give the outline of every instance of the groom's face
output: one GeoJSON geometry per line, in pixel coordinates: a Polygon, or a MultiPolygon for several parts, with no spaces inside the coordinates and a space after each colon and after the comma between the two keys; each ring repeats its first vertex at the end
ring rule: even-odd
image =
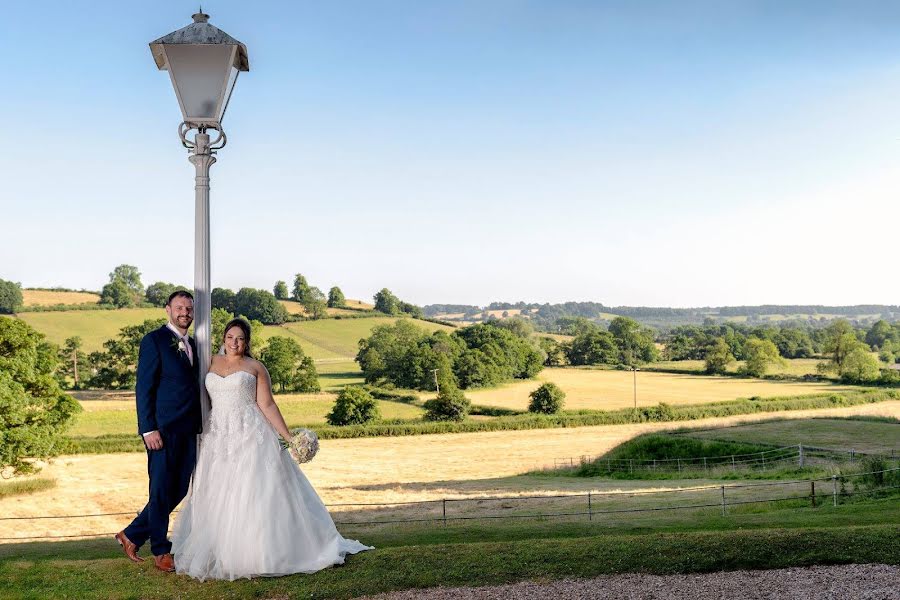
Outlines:
{"type": "Polygon", "coordinates": [[[183,330],[187,330],[193,322],[193,301],[189,298],[180,296],[173,299],[166,307],[166,311],[170,322],[176,327],[183,330]]]}

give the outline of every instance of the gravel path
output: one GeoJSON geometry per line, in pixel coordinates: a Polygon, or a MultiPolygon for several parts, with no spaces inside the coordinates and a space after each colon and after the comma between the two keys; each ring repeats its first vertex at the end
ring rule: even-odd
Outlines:
{"type": "Polygon", "coordinates": [[[900,600],[900,567],[875,564],[857,565],[823,566],[756,571],[741,571],[667,576],[631,574],[605,576],[589,579],[571,579],[547,582],[524,582],[508,585],[468,588],[434,588],[390,593],[367,597],[371,600],[407,600],[416,599],[439,600],[492,600],[496,599],[537,600],[563,598],[567,600],[588,599],[605,599],[716,600],[731,599],[852,600],[900,600]]]}

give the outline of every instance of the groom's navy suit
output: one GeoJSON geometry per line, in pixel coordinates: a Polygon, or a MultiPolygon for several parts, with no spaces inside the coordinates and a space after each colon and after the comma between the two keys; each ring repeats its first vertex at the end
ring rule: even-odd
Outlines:
{"type": "Polygon", "coordinates": [[[164,326],[145,335],[141,342],[137,370],[136,397],[139,435],[158,430],[164,443],[160,450],[148,450],[149,500],[146,506],[125,530],[126,537],[139,548],[149,539],[152,553],[158,556],[172,551],[167,535],[170,514],[187,493],[196,458],[196,437],[201,428],[200,390],[198,381],[199,365],[194,339],[189,339],[195,363],[192,365],[186,352],[178,348],[178,338],[168,327],[164,326]]]}

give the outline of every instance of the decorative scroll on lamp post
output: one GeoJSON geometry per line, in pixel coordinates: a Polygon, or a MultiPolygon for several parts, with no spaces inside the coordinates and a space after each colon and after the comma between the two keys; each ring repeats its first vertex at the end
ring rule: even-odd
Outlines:
{"type": "Polygon", "coordinates": [[[168,71],[183,115],[183,121],[178,128],[182,144],[190,151],[189,161],[195,165],[195,260],[194,264],[195,338],[197,342],[203,423],[207,420],[209,405],[204,383],[211,356],[211,342],[210,338],[211,312],[209,196],[209,168],[216,161],[215,152],[225,146],[227,139],[222,127],[222,121],[239,73],[250,70],[246,46],[223,31],[208,23],[209,16],[201,11],[191,16],[194,22],[150,43],[151,52],[158,68],[168,71]],[[216,131],[216,137],[210,140],[209,130],[216,131]],[[190,140],[189,133],[196,132],[190,140]]]}

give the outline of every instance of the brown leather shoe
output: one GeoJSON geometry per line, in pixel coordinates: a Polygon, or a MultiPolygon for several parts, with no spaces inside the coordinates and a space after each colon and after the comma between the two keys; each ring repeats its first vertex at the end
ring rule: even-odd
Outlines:
{"type": "Polygon", "coordinates": [[[137,555],[137,546],[126,537],[123,530],[116,534],[115,535],[115,540],[119,543],[127,557],[132,561],[138,563],[143,562],[145,559],[137,555]]]}
{"type": "Polygon", "coordinates": [[[170,553],[166,553],[158,556],[154,556],[155,565],[157,569],[166,572],[175,572],[175,567],[173,555],[170,553]]]}

